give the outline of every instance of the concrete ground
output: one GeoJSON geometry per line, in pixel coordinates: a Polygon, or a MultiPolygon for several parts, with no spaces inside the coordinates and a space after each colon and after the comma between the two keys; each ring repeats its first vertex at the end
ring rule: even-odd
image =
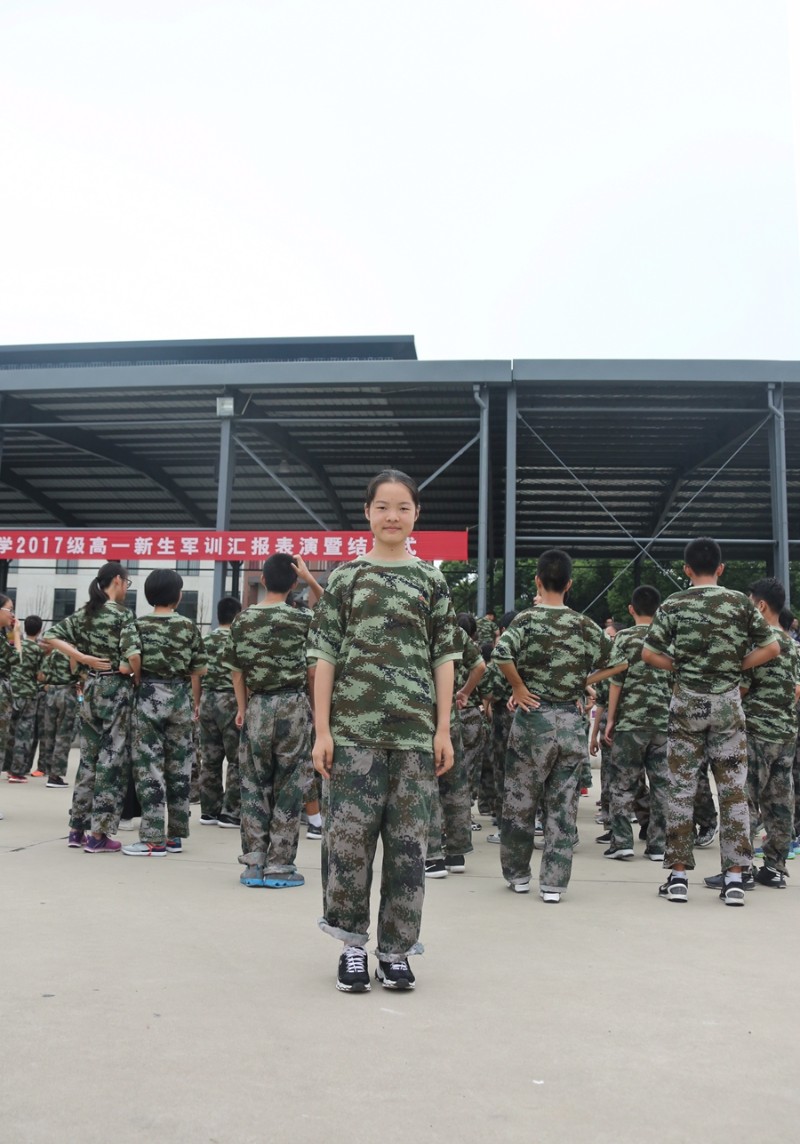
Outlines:
{"type": "Polygon", "coordinates": [[[175,1144],[365,1144],[481,1142],[652,1144],[796,1139],[800,1117],[797,964],[800,933],[800,887],[749,892],[745,909],[725,908],[701,879],[719,869],[717,849],[701,851],[684,910],[656,898],[661,868],[643,859],[610,863],[595,843],[594,796],[580,800],[580,844],[569,893],[558,907],[508,891],[499,875],[499,849],[485,841],[491,825],[484,818],[466,874],[428,883],[423,936],[428,953],[414,962],[417,991],[398,996],[377,986],[367,995],[340,995],[333,986],[339,946],[315,928],[320,909],[319,843],[301,839],[299,863],[308,883],[298,890],[251,890],[238,885],[238,832],[197,825],[183,854],[158,860],[89,855],[65,846],[69,792],[45,789],[43,779],[21,786],[0,784],[0,900],[2,924],[0,1138],[3,1144],[122,1144],[159,1139],[175,1144]]]}

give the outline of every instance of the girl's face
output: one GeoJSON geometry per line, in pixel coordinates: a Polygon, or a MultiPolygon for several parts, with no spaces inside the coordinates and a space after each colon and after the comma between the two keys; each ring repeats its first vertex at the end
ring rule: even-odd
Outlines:
{"type": "Polygon", "coordinates": [[[9,599],[5,599],[0,607],[0,628],[12,627],[15,622],[15,612],[13,602],[9,599]]]}
{"type": "Polygon", "coordinates": [[[365,514],[377,543],[390,547],[402,547],[413,529],[419,515],[419,511],[408,488],[403,484],[395,482],[384,482],[378,486],[375,496],[371,503],[365,505],[365,514]]]}
{"type": "Polygon", "coordinates": [[[119,603],[123,603],[125,599],[130,581],[126,578],[117,575],[111,582],[106,592],[110,600],[119,603]]]}

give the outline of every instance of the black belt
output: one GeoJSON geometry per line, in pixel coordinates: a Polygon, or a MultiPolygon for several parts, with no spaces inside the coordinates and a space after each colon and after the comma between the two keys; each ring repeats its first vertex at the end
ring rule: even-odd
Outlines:
{"type": "Polygon", "coordinates": [[[176,683],[187,683],[190,681],[185,677],[163,677],[147,673],[142,673],[142,680],[150,680],[155,682],[176,683]]]}
{"type": "Polygon", "coordinates": [[[100,677],[118,675],[124,674],[118,671],[118,669],[100,672],[101,671],[94,671],[88,668],[87,671],[88,675],[95,678],[100,677]]]}

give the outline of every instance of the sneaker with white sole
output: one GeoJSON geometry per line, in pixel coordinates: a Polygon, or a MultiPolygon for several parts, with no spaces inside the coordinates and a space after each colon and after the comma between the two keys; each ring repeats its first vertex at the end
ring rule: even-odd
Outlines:
{"type": "Polygon", "coordinates": [[[45,785],[49,789],[68,789],[68,785],[62,777],[58,776],[49,776],[45,785]]]}
{"type": "Polygon", "coordinates": [[[658,894],[662,897],[671,902],[684,903],[688,902],[688,880],[683,874],[679,874],[673,871],[670,874],[667,881],[659,887],[658,894]]]}
{"type": "Polygon", "coordinates": [[[509,887],[514,893],[523,894],[527,894],[530,890],[530,880],[516,883],[508,883],[509,887]]]}
{"type": "Polygon", "coordinates": [[[653,850],[646,846],[643,856],[654,862],[663,862],[665,855],[663,851],[653,850]]]}
{"type": "Polygon", "coordinates": [[[371,988],[368,966],[368,956],[365,948],[347,945],[339,959],[336,987],[338,991],[357,993],[369,992],[371,988]]]}
{"type": "Polygon", "coordinates": [[[721,901],[726,905],[731,906],[743,906],[745,903],[745,892],[742,880],[732,881],[728,878],[724,876],[719,896],[721,901]]]}
{"type": "Polygon", "coordinates": [[[134,831],[136,828],[133,819],[124,819],[124,818],[119,821],[118,831],[126,831],[124,832],[134,831]]]}
{"type": "Polygon", "coordinates": [[[201,813],[200,818],[200,824],[209,826],[214,825],[218,825],[218,819],[216,815],[204,814],[201,813]]]}
{"type": "Polygon", "coordinates": [[[451,855],[445,857],[445,866],[447,872],[454,873],[465,873],[465,859],[463,855],[451,855]]]}
{"type": "Polygon", "coordinates": [[[786,884],[785,878],[789,875],[785,875],[776,868],[770,866],[765,863],[762,867],[756,870],[753,875],[754,881],[760,885],[778,889],[786,889],[786,884]]]}
{"type": "Polygon", "coordinates": [[[391,962],[379,960],[375,976],[384,988],[399,990],[411,990],[415,988],[415,978],[406,959],[399,959],[391,962]]]}
{"type": "Polygon", "coordinates": [[[604,858],[620,860],[634,857],[634,848],[622,847],[616,847],[613,843],[603,853],[604,858]]]}
{"type": "Polygon", "coordinates": [[[445,863],[444,859],[433,859],[425,861],[425,878],[440,879],[447,877],[448,872],[445,863]]]}
{"type": "Polygon", "coordinates": [[[166,855],[167,852],[165,843],[156,844],[139,841],[122,847],[122,854],[129,856],[139,856],[144,857],[153,856],[157,857],[166,855]]]}
{"type": "Polygon", "coordinates": [[[694,847],[703,849],[711,846],[717,834],[717,825],[698,832],[694,842],[694,847]]]}
{"type": "Polygon", "coordinates": [[[307,839],[316,840],[322,840],[322,830],[321,825],[316,825],[309,822],[307,825],[306,836],[307,839]]]}
{"type": "Polygon", "coordinates": [[[486,839],[488,843],[496,844],[500,845],[501,839],[499,831],[497,832],[487,834],[486,839]]]}
{"type": "Polygon", "coordinates": [[[550,890],[539,890],[539,896],[543,902],[549,904],[558,904],[561,899],[561,892],[550,890]]]}
{"type": "Polygon", "coordinates": [[[219,827],[230,829],[239,829],[241,825],[240,819],[232,815],[221,813],[217,816],[217,823],[219,827]]]}

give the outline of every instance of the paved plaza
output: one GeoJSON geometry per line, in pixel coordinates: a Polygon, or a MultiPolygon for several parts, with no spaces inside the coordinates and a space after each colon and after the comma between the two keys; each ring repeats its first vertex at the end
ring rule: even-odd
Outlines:
{"type": "Polygon", "coordinates": [[[593,820],[595,792],[580,801],[580,839],[569,893],[557,907],[509,891],[499,876],[499,848],[485,842],[491,824],[485,818],[465,874],[428,884],[423,933],[428,953],[414,962],[417,991],[399,996],[374,984],[370,995],[342,995],[333,987],[339,947],[315,928],[320,911],[319,843],[301,839],[298,861],[307,885],[297,890],[249,890],[238,886],[238,832],[196,825],[183,854],[155,860],[88,854],[66,848],[68,792],[46,789],[42,780],[0,788],[0,905],[2,909],[0,1140],[5,1144],[128,1144],[155,1139],[176,1144],[557,1144],[717,1144],[795,1138],[800,1117],[800,1016],[795,971],[800,949],[800,867],[785,893],[757,887],[744,910],[725,908],[701,877],[719,870],[717,848],[700,852],[683,910],[656,898],[661,868],[640,857],[625,863],[604,860],[593,820]]]}

